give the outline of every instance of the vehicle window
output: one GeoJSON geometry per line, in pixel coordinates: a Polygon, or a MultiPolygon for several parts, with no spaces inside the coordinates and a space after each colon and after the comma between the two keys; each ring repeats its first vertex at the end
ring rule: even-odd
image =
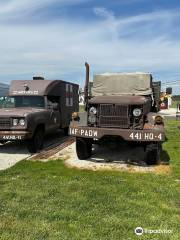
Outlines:
{"type": "Polygon", "coordinates": [[[60,99],[60,97],[58,96],[48,96],[47,99],[49,102],[54,103],[59,103],[60,99]]]}
{"type": "Polygon", "coordinates": [[[1,97],[0,100],[0,108],[14,108],[14,99],[9,97],[1,97]]]}
{"type": "Polygon", "coordinates": [[[58,96],[59,97],[55,96],[47,96],[47,102],[48,108],[50,108],[51,110],[53,103],[58,103],[59,105],[60,101],[60,97],[58,96]]]}
{"type": "Polygon", "coordinates": [[[16,96],[14,97],[7,97],[3,99],[0,105],[1,108],[14,108],[31,107],[40,108],[44,108],[45,104],[44,103],[44,97],[38,96],[16,96]]]}

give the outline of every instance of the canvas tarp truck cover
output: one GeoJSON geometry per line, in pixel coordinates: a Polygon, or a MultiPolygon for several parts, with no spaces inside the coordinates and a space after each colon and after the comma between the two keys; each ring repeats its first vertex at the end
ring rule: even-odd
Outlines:
{"type": "Polygon", "coordinates": [[[105,96],[120,95],[148,95],[152,94],[152,75],[148,73],[106,73],[104,74],[94,75],[94,78],[92,90],[92,96],[102,96],[107,95],[105,96]]]}

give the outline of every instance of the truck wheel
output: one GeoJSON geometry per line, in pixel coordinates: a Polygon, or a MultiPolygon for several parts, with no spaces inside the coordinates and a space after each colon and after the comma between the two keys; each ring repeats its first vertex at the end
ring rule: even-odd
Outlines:
{"type": "Polygon", "coordinates": [[[159,144],[149,144],[146,146],[145,153],[145,161],[147,165],[153,165],[157,164],[160,159],[161,147],[161,145],[159,144]]]}
{"type": "Polygon", "coordinates": [[[44,138],[44,133],[43,129],[39,128],[41,129],[38,129],[36,130],[32,139],[28,140],[27,145],[28,149],[30,153],[35,153],[43,148],[44,138]]]}
{"type": "Polygon", "coordinates": [[[64,135],[67,136],[69,135],[69,127],[65,127],[67,128],[64,128],[64,135]]]}
{"type": "Polygon", "coordinates": [[[76,138],[76,151],[77,155],[80,160],[87,159],[92,155],[92,141],[91,139],[81,138],[76,138]]]}

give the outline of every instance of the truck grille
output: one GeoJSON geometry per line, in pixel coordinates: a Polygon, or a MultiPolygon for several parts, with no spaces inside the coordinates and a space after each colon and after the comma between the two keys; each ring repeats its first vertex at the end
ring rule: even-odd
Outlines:
{"type": "Polygon", "coordinates": [[[100,127],[113,127],[128,128],[130,124],[129,113],[128,106],[123,105],[107,104],[101,104],[100,107],[99,124],[100,127]]]}
{"type": "Polygon", "coordinates": [[[0,120],[0,129],[7,129],[11,127],[11,119],[9,118],[3,117],[5,118],[1,117],[0,120]]]}

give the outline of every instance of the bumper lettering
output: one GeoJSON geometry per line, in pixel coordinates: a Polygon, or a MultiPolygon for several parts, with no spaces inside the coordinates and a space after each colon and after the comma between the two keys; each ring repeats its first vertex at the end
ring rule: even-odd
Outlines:
{"type": "Polygon", "coordinates": [[[80,127],[78,126],[76,127],[70,127],[69,134],[73,136],[89,138],[94,138],[99,139],[103,137],[104,136],[111,136],[109,135],[116,136],[121,136],[124,140],[131,141],[146,141],[144,142],[153,141],[164,141],[165,139],[165,134],[159,131],[151,130],[147,131],[143,130],[137,131],[128,130],[104,129],[96,129],[98,128],[93,129],[84,127],[80,127]]]}
{"type": "Polygon", "coordinates": [[[21,140],[22,138],[22,136],[8,135],[6,135],[1,138],[4,140],[21,140]]]}
{"type": "Polygon", "coordinates": [[[94,130],[89,130],[74,128],[70,128],[70,133],[69,131],[70,135],[79,135],[83,137],[83,136],[86,137],[93,137],[93,138],[98,136],[98,132],[94,130]]]}

